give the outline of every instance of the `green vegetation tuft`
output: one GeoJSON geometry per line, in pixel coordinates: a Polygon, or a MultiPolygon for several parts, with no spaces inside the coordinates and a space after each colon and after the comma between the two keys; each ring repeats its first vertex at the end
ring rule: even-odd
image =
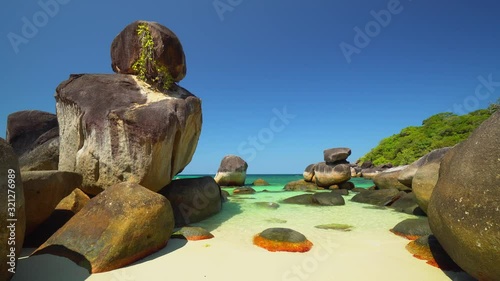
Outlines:
{"type": "Polygon", "coordinates": [[[148,25],[143,23],[138,25],[137,34],[141,43],[141,53],[138,60],[132,65],[132,69],[136,72],[139,79],[143,81],[156,86],[158,89],[169,90],[174,81],[167,67],[157,62],[154,51],[155,45],[148,25]]]}
{"type": "Polygon", "coordinates": [[[484,121],[499,109],[500,100],[496,103],[492,104],[486,109],[481,109],[468,114],[459,116],[450,112],[440,113],[432,116],[422,122],[422,126],[412,126],[402,129],[400,133],[384,139],[378,145],[360,159],[362,162],[370,160],[376,165],[391,163],[394,165],[403,165],[410,164],[431,151],[435,149],[446,147],[453,146],[468,138],[471,133],[484,121]]]}

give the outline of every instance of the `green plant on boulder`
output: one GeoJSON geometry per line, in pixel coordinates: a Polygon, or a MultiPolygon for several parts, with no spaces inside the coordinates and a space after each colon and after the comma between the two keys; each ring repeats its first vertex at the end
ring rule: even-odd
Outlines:
{"type": "Polygon", "coordinates": [[[156,60],[154,51],[155,45],[148,25],[144,23],[138,25],[137,34],[141,43],[141,52],[139,58],[132,66],[133,70],[137,73],[138,79],[156,86],[158,89],[169,90],[173,84],[174,80],[167,67],[161,64],[156,60]]]}

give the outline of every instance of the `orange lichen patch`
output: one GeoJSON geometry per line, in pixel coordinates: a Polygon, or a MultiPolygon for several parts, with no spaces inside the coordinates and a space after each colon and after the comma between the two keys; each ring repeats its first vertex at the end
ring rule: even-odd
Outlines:
{"type": "Polygon", "coordinates": [[[186,236],[186,239],[190,241],[194,241],[210,239],[214,237],[212,234],[208,234],[210,235],[198,235],[190,236],[186,236]]]}
{"type": "Polygon", "coordinates": [[[422,236],[414,235],[410,235],[395,231],[393,230],[395,229],[390,229],[391,232],[397,235],[405,238],[409,240],[415,240],[421,237],[422,236]]]}
{"type": "Polygon", "coordinates": [[[312,247],[313,243],[308,240],[301,242],[286,242],[271,240],[265,238],[258,235],[256,235],[253,240],[253,243],[258,246],[272,252],[280,251],[293,252],[305,252],[309,251],[312,247]]]}
{"type": "Polygon", "coordinates": [[[462,270],[447,254],[434,236],[424,236],[420,238],[407,244],[406,249],[416,258],[422,260],[426,260],[429,265],[448,271],[455,271],[457,272],[462,270]]]}

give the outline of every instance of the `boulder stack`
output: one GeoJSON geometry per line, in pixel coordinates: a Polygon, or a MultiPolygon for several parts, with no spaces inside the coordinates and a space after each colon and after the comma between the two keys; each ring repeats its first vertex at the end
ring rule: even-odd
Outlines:
{"type": "Polygon", "coordinates": [[[347,160],[347,158],[351,153],[351,149],[347,148],[333,148],[324,150],[324,162],[308,165],[303,173],[304,181],[315,183],[318,188],[327,188],[336,189],[344,183],[351,179],[351,166],[347,160]]]}

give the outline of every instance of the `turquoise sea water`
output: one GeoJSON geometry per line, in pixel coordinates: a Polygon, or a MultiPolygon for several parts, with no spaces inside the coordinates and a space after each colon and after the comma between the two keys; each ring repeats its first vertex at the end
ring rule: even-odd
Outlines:
{"type": "MultiPolygon", "coordinates": [[[[250,186],[257,179],[264,179],[271,185],[266,187],[265,189],[274,191],[278,191],[282,189],[288,182],[299,180],[303,178],[302,174],[251,174],[246,177],[245,185],[250,186]]],[[[373,181],[361,178],[353,178],[349,181],[353,182],[356,187],[367,188],[373,185],[373,181]]],[[[209,176],[214,177],[214,174],[209,174],[205,175],[181,175],[174,177],[179,179],[186,178],[195,178],[205,176],[209,176]]]]}

